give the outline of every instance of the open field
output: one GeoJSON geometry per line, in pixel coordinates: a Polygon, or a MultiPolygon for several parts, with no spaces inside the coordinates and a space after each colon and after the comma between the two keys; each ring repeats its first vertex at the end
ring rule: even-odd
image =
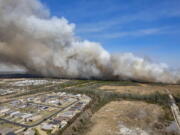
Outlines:
{"type": "Polygon", "coordinates": [[[173,93],[175,95],[179,95],[180,93],[179,89],[180,87],[179,85],[172,85],[160,86],[156,85],[144,84],[140,84],[136,86],[114,86],[104,85],[99,88],[100,90],[104,90],[116,92],[121,93],[128,93],[135,94],[146,95],[151,94],[157,92],[164,94],[166,93],[166,90],[164,89],[170,89],[171,93],[173,93]]]}
{"type": "Polygon", "coordinates": [[[111,102],[106,105],[99,110],[99,111],[95,113],[91,119],[92,124],[88,131],[85,135],[166,135],[175,134],[177,135],[178,130],[172,131],[173,130],[168,127],[169,123],[165,118],[165,112],[162,107],[152,104],[148,104],[143,102],[121,101],[114,101],[116,102],[111,102]]]}
{"type": "Polygon", "coordinates": [[[103,85],[98,88],[101,90],[110,91],[114,92],[123,93],[129,93],[134,94],[147,95],[157,92],[162,94],[166,94],[166,89],[169,89],[171,93],[173,93],[175,95],[180,95],[180,85],[157,85],[147,84],[139,83],[135,86],[126,86],[110,85],[103,85]]]}
{"type": "Polygon", "coordinates": [[[102,90],[115,92],[123,94],[121,93],[129,93],[133,94],[148,95],[154,93],[154,92],[165,93],[164,89],[162,87],[158,86],[141,85],[138,86],[112,86],[104,85],[102,86],[98,89],[102,90]]]}

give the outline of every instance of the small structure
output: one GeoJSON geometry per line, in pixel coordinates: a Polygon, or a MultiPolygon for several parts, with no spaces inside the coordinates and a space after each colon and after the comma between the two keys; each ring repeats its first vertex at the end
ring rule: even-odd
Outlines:
{"type": "Polygon", "coordinates": [[[13,130],[12,128],[2,128],[4,129],[0,129],[0,135],[5,135],[14,131],[13,130]]]}
{"type": "Polygon", "coordinates": [[[30,117],[26,119],[26,121],[30,121],[31,122],[36,121],[42,118],[42,116],[40,115],[37,115],[30,117]]]}
{"type": "Polygon", "coordinates": [[[44,123],[43,123],[41,127],[42,130],[49,131],[53,130],[53,125],[52,124],[44,123]]]}
{"type": "Polygon", "coordinates": [[[9,115],[12,117],[13,117],[21,112],[17,111],[15,112],[13,112],[9,115]]]}
{"type": "Polygon", "coordinates": [[[35,135],[35,131],[32,129],[28,129],[28,130],[24,132],[24,135],[35,135]]]}
{"type": "Polygon", "coordinates": [[[67,121],[63,120],[61,123],[61,128],[65,127],[67,125],[67,121]]]}
{"type": "Polygon", "coordinates": [[[13,132],[10,132],[5,135],[17,135],[13,132]]]}
{"type": "Polygon", "coordinates": [[[20,117],[24,120],[26,120],[34,115],[31,114],[25,114],[20,117]]]}
{"type": "Polygon", "coordinates": [[[5,108],[0,108],[0,114],[4,114],[10,110],[9,108],[3,107],[5,108]]]}

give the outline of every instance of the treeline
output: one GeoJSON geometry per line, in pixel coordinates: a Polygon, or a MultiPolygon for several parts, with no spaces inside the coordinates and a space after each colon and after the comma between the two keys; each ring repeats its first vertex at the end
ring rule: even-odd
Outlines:
{"type": "Polygon", "coordinates": [[[107,103],[111,101],[129,100],[136,101],[144,101],[149,103],[162,105],[164,106],[168,106],[169,99],[167,94],[162,94],[158,92],[153,93],[148,95],[135,94],[127,93],[121,93],[106,91],[98,90],[96,86],[98,85],[96,83],[95,85],[83,87],[74,88],[70,89],[65,89],[59,88],[55,91],[60,91],[72,93],[77,94],[84,94],[90,96],[92,99],[94,101],[92,110],[95,111],[96,111],[107,103]]]}

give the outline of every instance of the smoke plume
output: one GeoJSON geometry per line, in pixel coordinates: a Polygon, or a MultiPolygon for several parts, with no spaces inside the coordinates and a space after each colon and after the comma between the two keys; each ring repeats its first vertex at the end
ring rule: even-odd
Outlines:
{"type": "Polygon", "coordinates": [[[163,64],[154,64],[142,58],[137,57],[130,53],[115,55],[110,54],[105,50],[104,50],[100,44],[86,40],[78,40],[74,34],[75,25],[70,23],[64,18],[52,17],[47,9],[37,0],[0,0],[0,62],[3,63],[11,64],[25,68],[28,72],[41,74],[47,76],[73,78],[82,78],[89,79],[93,78],[102,79],[136,80],[153,82],[174,83],[179,83],[180,77],[174,73],[170,72],[167,66],[163,64]]]}

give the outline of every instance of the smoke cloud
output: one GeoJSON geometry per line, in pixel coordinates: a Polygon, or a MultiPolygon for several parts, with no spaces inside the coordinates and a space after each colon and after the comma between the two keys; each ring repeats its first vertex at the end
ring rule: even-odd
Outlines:
{"type": "Polygon", "coordinates": [[[89,79],[93,78],[102,79],[134,80],[153,82],[174,83],[179,83],[180,77],[174,73],[170,72],[167,66],[163,64],[154,64],[142,58],[137,57],[130,53],[115,55],[110,54],[105,50],[104,50],[100,44],[86,40],[78,40],[74,34],[75,25],[70,23],[64,18],[52,17],[47,9],[37,0],[0,0],[0,62],[3,63],[11,64],[25,68],[28,72],[41,74],[47,76],[73,78],[80,78],[89,79]]]}

